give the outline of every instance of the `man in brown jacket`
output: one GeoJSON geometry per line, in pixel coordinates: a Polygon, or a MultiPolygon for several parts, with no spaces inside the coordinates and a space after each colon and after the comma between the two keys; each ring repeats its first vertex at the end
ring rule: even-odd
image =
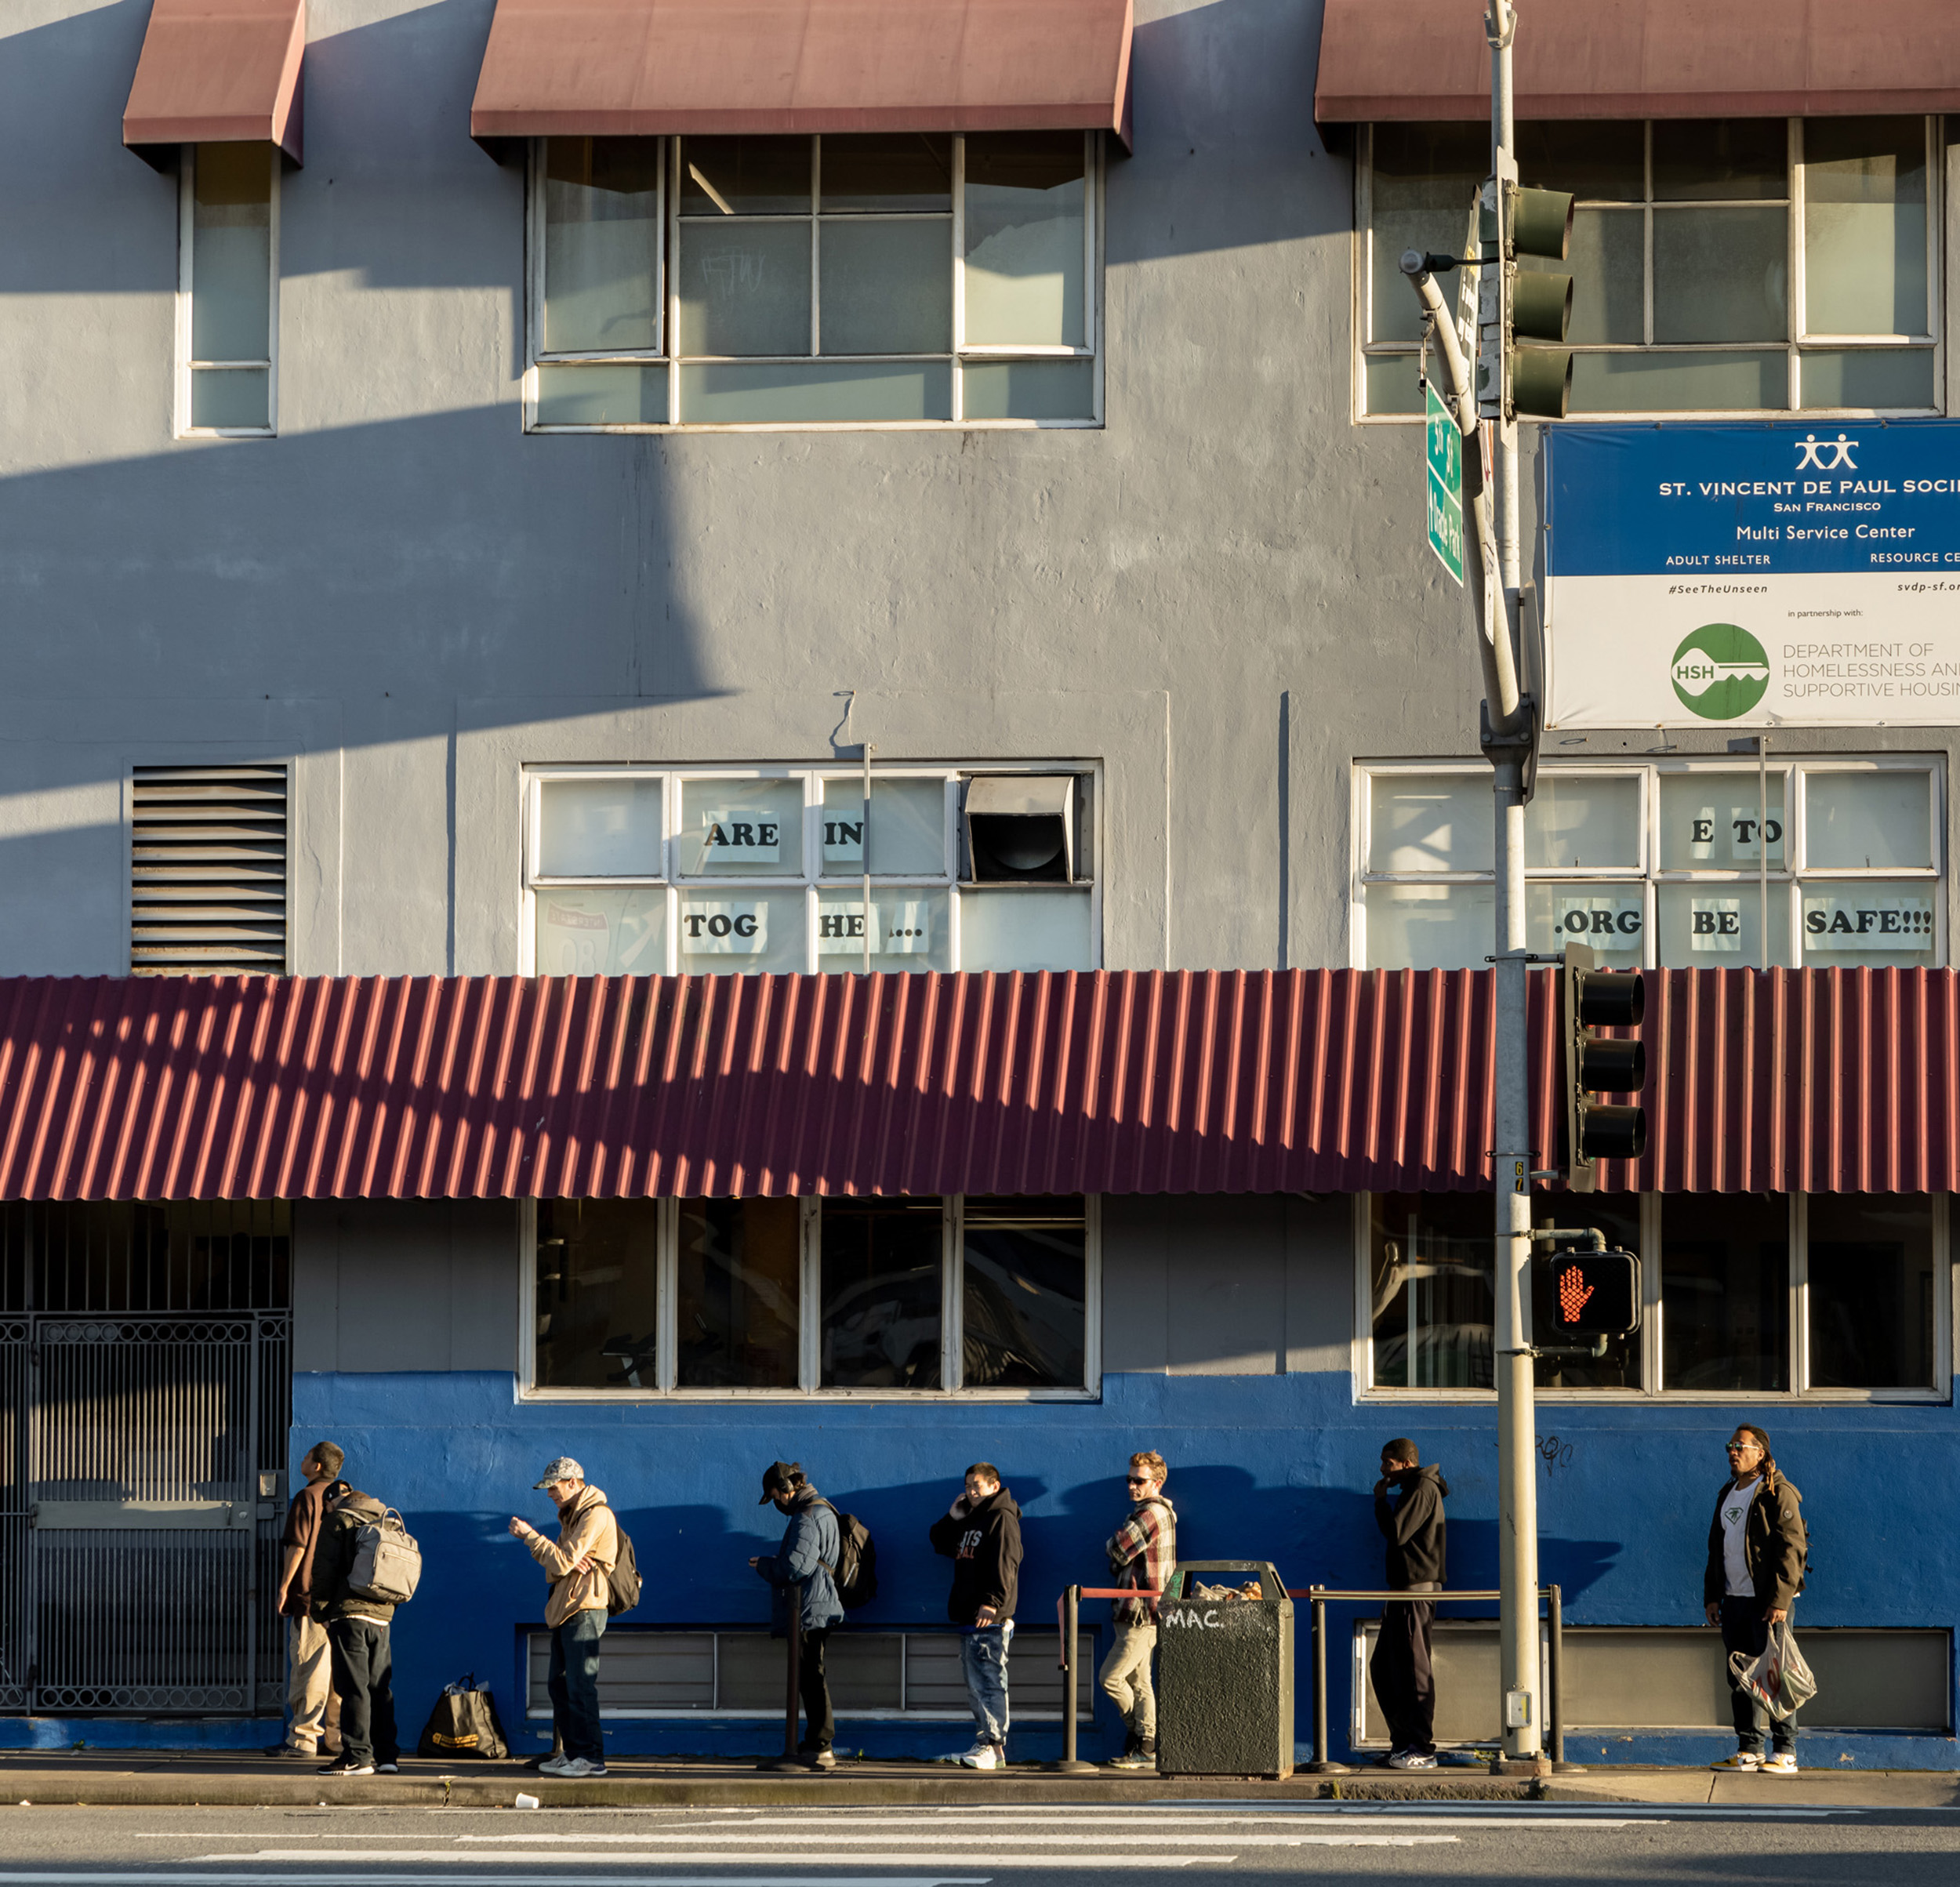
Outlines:
{"type": "Polygon", "coordinates": [[[554,1544],[519,1518],[511,1518],[509,1531],[523,1540],[553,1582],[544,1620],[553,1633],[548,1686],[561,1751],[539,1765],[542,1773],[576,1778],[606,1774],[597,1688],[601,1641],[608,1621],[612,1572],[619,1552],[617,1526],[602,1490],[588,1485],[581,1464],[567,1456],[552,1461],[535,1486],[547,1492],[558,1511],[561,1527],[554,1544]]]}
{"type": "Polygon", "coordinates": [[[289,1670],[287,1699],[289,1724],[284,1740],[267,1753],[285,1758],[311,1758],[318,1753],[324,1738],[331,1690],[330,1651],[326,1627],[310,1615],[314,1555],[325,1517],[325,1495],[343,1464],[343,1450],[324,1439],[311,1448],[299,1464],[305,1482],[292,1498],[281,1537],[281,1561],[274,1608],[286,1620],[289,1670]]]}

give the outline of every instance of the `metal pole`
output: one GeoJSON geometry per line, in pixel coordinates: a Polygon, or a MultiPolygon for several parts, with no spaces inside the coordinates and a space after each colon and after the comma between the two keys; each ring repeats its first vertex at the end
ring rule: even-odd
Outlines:
{"type": "MultiPolygon", "coordinates": [[[[1766,757],[1770,736],[1766,732],[1758,735],[1759,786],[1759,818],[1758,825],[1759,900],[1762,967],[1766,973],[1772,963],[1772,956],[1769,920],[1766,757]]],[[[1786,803],[1782,825],[1787,833],[1789,811],[1786,803]]]]}
{"type": "Polygon", "coordinates": [[[1061,1663],[1064,1692],[1062,1704],[1063,1746],[1061,1762],[1051,1766],[1058,1773],[1094,1773],[1097,1765],[1078,1759],[1076,1658],[1078,1649],[1080,1587],[1073,1584],[1064,1590],[1061,1663]]]}
{"type": "Polygon", "coordinates": [[[1565,1762],[1563,1698],[1563,1625],[1561,1587],[1555,1583],[1546,1588],[1548,1611],[1548,1643],[1546,1715],[1549,1733],[1549,1754],[1555,1767],[1565,1762]]]}
{"type": "Polygon", "coordinates": [[[1312,1759],[1308,1766],[1309,1773],[1322,1773],[1344,1772],[1345,1765],[1333,1764],[1328,1758],[1329,1740],[1326,1600],[1316,1592],[1310,1596],[1312,1649],[1312,1759]]]}
{"type": "Polygon", "coordinates": [[[871,972],[873,943],[872,934],[873,916],[870,865],[872,774],[871,768],[872,744],[866,741],[862,746],[862,775],[861,854],[862,969],[866,976],[871,972]]]}
{"type": "Polygon", "coordinates": [[[757,1766],[764,1771],[802,1770],[808,1766],[802,1761],[798,1748],[799,1682],[800,1653],[800,1588],[793,1582],[787,1589],[789,1615],[789,1618],[786,1698],[783,1750],[779,1756],[764,1759],[757,1766]]]}

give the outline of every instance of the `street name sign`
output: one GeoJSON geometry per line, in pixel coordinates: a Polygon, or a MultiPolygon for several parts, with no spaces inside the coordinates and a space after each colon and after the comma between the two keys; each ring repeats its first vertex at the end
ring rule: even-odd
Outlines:
{"type": "Polygon", "coordinates": [[[1433,380],[1426,381],[1425,426],[1428,539],[1429,546],[1459,586],[1465,579],[1461,484],[1461,435],[1457,423],[1438,393],[1433,380]]]}
{"type": "Polygon", "coordinates": [[[1834,421],[1559,427],[1546,434],[1546,725],[1554,728],[1946,726],[1960,720],[1960,423],[1947,420],[1834,421]]]}

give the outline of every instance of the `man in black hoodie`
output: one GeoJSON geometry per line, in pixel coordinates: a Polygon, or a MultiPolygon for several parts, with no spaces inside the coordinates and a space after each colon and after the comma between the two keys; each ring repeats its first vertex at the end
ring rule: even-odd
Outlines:
{"type": "MultiPolygon", "coordinates": [[[[1390,1734],[1391,1748],[1385,1765],[1402,1770],[1436,1768],[1433,1732],[1435,1702],[1430,1636],[1436,1606],[1431,1602],[1392,1602],[1385,1606],[1369,1675],[1390,1734]]],[[[1391,1590],[1432,1592],[1441,1590],[1446,1572],[1446,1524],[1443,1504],[1449,1491],[1437,1468],[1421,1468],[1416,1443],[1399,1437],[1385,1446],[1374,1497],[1377,1522],[1387,1542],[1385,1584],[1391,1590]]]]}
{"type": "Polygon", "coordinates": [[[335,1689],[341,1700],[342,1755],[318,1773],[337,1776],[397,1773],[399,1756],[392,1688],[390,1626],[394,1604],[355,1594],[350,1585],[359,1532],[370,1521],[379,1521],[386,1511],[380,1502],[358,1490],[348,1490],[335,1500],[321,1527],[314,1554],[311,1603],[315,1617],[325,1624],[329,1641],[335,1689]]]}
{"type": "Polygon", "coordinates": [[[1009,1719],[1007,1664],[1022,1553],[1019,1509],[991,1463],[976,1463],[966,1471],[964,1493],[929,1531],[935,1551],[955,1561],[948,1611],[950,1620],[962,1627],[962,1664],[976,1726],[975,1745],[956,1759],[968,1766],[986,1771],[1005,1767],[1004,1740],[1009,1719]]]}

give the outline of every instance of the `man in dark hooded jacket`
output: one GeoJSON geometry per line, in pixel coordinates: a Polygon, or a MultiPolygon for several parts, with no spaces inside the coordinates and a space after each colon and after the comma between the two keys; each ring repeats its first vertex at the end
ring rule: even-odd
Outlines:
{"type": "MultiPolygon", "coordinates": [[[[1385,1585],[1391,1591],[1439,1591],[1446,1575],[1446,1523],[1443,1504],[1449,1490],[1437,1467],[1420,1468],[1417,1445],[1407,1438],[1396,1438],[1385,1446],[1374,1497],[1375,1519],[1387,1543],[1385,1585]]],[[[1435,1702],[1431,1646],[1435,1602],[1396,1602],[1385,1606],[1369,1675],[1391,1736],[1387,1767],[1406,1769],[1436,1767],[1433,1729],[1435,1702]]]]}
{"type": "Polygon", "coordinates": [[[361,1530],[369,1521],[380,1521],[386,1510],[379,1501],[359,1490],[348,1490],[333,1502],[321,1526],[314,1551],[311,1601],[314,1617],[325,1624],[329,1642],[335,1689],[341,1699],[342,1754],[319,1773],[341,1776],[397,1773],[399,1755],[392,1689],[390,1625],[394,1605],[353,1593],[349,1584],[361,1530]]]}
{"type": "Polygon", "coordinates": [[[760,1504],[772,1504],[789,1519],[777,1554],[750,1558],[750,1565],[772,1588],[772,1635],[788,1636],[792,1604],[797,1607],[800,1641],[797,1690],[806,1717],[806,1731],[798,1750],[815,1768],[834,1769],[834,1722],[826,1671],[826,1649],[830,1629],[845,1616],[834,1579],[841,1560],[841,1533],[835,1510],[808,1481],[799,1464],[775,1461],[764,1472],[760,1504]]]}
{"type": "Polygon", "coordinates": [[[1009,1722],[1008,1661],[1022,1553],[1019,1510],[993,1465],[982,1461],[967,1470],[964,1493],[929,1531],[935,1551],[955,1561],[948,1617],[963,1628],[961,1646],[963,1670],[975,1721],[975,1743],[956,1760],[970,1767],[987,1771],[1005,1767],[1004,1740],[1009,1722]]]}

